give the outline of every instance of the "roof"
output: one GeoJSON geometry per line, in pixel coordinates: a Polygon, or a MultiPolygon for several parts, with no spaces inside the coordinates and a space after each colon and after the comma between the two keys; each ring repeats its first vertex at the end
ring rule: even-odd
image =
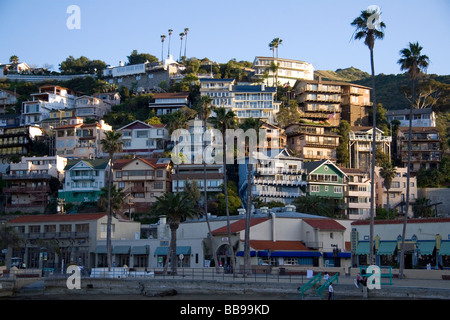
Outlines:
{"type": "Polygon", "coordinates": [[[302,220],[311,226],[311,227],[316,228],[320,230],[331,230],[344,231],[347,229],[338,222],[332,219],[318,219],[316,218],[312,219],[307,218],[302,220]]]}
{"type": "Polygon", "coordinates": [[[146,123],[139,120],[136,120],[132,122],[116,130],[116,131],[120,131],[126,128],[131,127],[135,127],[131,129],[137,129],[154,128],[162,128],[166,126],[163,124],[153,124],[151,125],[146,123]]]}
{"type": "Polygon", "coordinates": [[[119,170],[123,168],[130,163],[134,161],[139,160],[154,168],[165,168],[170,164],[168,163],[164,163],[158,162],[159,158],[145,158],[135,157],[137,158],[129,159],[118,159],[114,161],[114,166],[113,164],[114,169],[119,170]]]}
{"type": "Polygon", "coordinates": [[[67,222],[78,221],[97,220],[101,218],[107,214],[105,213],[91,213],[89,214],[77,214],[55,215],[56,214],[50,215],[27,215],[18,217],[13,219],[9,221],[10,224],[15,223],[31,223],[54,222],[67,222]]]}
{"type": "Polygon", "coordinates": [[[306,170],[308,175],[321,166],[326,163],[332,165],[338,170],[345,176],[347,176],[345,172],[344,172],[337,166],[332,161],[328,160],[318,160],[320,161],[315,161],[305,162],[303,165],[306,170]]]}
{"type": "Polygon", "coordinates": [[[264,89],[260,86],[262,85],[234,85],[232,89],[233,92],[261,92],[276,93],[276,88],[274,87],[269,87],[265,86],[264,89]]]}
{"type": "MultiPolygon", "coordinates": [[[[371,126],[351,126],[351,131],[356,132],[365,132],[370,131],[374,128],[371,126]]],[[[378,128],[376,128],[376,132],[377,131],[384,133],[385,132],[378,128]]]]}
{"type": "Polygon", "coordinates": [[[162,99],[179,98],[186,98],[189,96],[189,92],[171,92],[169,93],[154,93],[153,95],[153,99],[162,99]]]}
{"type": "MultiPolygon", "coordinates": [[[[446,223],[450,222],[450,218],[414,218],[412,219],[408,219],[408,224],[415,223],[446,223]]],[[[395,224],[403,224],[405,220],[401,219],[398,219],[394,220],[374,220],[374,224],[376,225],[395,224]]],[[[368,220],[359,220],[352,222],[351,225],[370,225],[370,221],[368,220]]]]}
{"type": "Polygon", "coordinates": [[[233,82],[236,80],[233,78],[226,79],[212,78],[200,78],[199,81],[202,82],[233,82]]]}
{"type": "MultiPolygon", "coordinates": [[[[399,110],[390,110],[386,111],[386,116],[397,115],[409,115],[410,111],[410,109],[403,109],[399,110]]],[[[430,114],[433,112],[432,108],[422,108],[420,109],[414,109],[412,110],[413,114],[430,114]]]]}
{"type": "Polygon", "coordinates": [[[255,250],[290,250],[288,251],[297,250],[309,250],[302,242],[298,241],[274,241],[276,242],[269,240],[250,240],[250,247],[255,250]]]}
{"type": "MultiPolygon", "coordinates": [[[[236,233],[244,230],[246,221],[245,219],[242,219],[230,224],[230,232],[232,233],[236,233]]],[[[270,219],[269,217],[265,217],[263,218],[252,218],[250,221],[250,226],[253,226],[261,223],[266,221],[270,219]]],[[[227,225],[212,231],[213,236],[214,235],[225,234],[227,233],[227,225]]]]}
{"type": "Polygon", "coordinates": [[[109,158],[102,158],[98,159],[79,159],[69,160],[65,168],[65,170],[69,170],[80,162],[83,162],[90,166],[93,169],[106,169],[107,166],[109,162],[109,158]]]}

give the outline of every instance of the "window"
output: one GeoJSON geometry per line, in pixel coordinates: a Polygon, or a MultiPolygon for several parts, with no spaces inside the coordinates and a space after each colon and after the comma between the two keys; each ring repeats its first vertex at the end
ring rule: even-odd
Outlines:
{"type": "Polygon", "coordinates": [[[137,130],[136,133],[136,137],[139,138],[147,138],[148,136],[148,131],[146,130],[137,130]]]}
{"type": "Polygon", "coordinates": [[[44,232],[56,232],[56,225],[44,225],[44,232]]]}
{"type": "Polygon", "coordinates": [[[89,224],[87,223],[85,224],[76,224],[75,227],[75,231],[78,232],[89,232],[89,224]]]}
{"type": "Polygon", "coordinates": [[[334,189],[334,193],[342,193],[343,191],[343,187],[341,186],[335,186],[334,189]]]}
{"type": "Polygon", "coordinates": [[[40,233],[40,225],[30,225],[29,228],[29,233],[40,233]]]}
{"type": "Polygon", "coordinates": [[[163,182],[154,182],[154,189],[163,189],[163,182]]]}
{"type": "Polygon", "coordinates": [[[310,188],[310,192],[320,192],[320,186],[316,185],[311,185],[310,188]]]}
{"type": "Polygon", "coordinates": [[[71,232],[72,230],[72,225],[68,224],[61,224],[60,227],[60,232],[71,232]]]}

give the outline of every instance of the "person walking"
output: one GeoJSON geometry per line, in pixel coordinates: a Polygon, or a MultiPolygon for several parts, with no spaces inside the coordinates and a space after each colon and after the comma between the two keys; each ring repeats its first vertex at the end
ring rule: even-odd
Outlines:
{"type": "Polygon", "coordinates": [[[329,291],[328,300],[334,300],[334,289],[332,285],[334,283],[330,283],[328,290],[329,291]]]}

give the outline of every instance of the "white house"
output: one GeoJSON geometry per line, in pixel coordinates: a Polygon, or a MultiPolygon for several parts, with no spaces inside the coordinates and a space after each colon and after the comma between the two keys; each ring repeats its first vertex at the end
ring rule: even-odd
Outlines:
{"type": "Polygon", "coordinates": [[[137,120],[116,130],[122,133],[123,149],[123,154],[145,155],[149,155],[156,152],[163,152],[166,144],[169,139],[168,132],[165,125],[161,124],[153,124],[151,125],[138,120],[137,120]]]}

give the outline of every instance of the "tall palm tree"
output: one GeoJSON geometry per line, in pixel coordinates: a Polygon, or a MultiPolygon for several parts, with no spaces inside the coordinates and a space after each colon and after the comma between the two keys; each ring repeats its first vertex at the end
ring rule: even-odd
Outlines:
{"type": "MultiPolygon", "coordinates": [[[[246,212],[245,234],[244,241],[244,269],[247,274],[251,274],[250,248],[250,224],[251,220],[252,198],[252,185],[253,169],[253,165],[250,160],[250,159],[255,156],[250,154],[251,150],[249,147],[247,170],[247,189],[246,212]]],[[[257,136],[257,147],[259,144],[258,137],[258,133],[261,127],[262,123],[260,119],[246,118],[240,127],[244,130],[255,129],[257,136]]]]}
{"type": "Polygon", "coordinates": [[[185,41],[185,45],[184,54],[185,58],[187,57],[186,54],[187,41],[187,37],[189,30],[189,28],[185,28],[184,30],[185,38],[186,36],[185,41]]]}
{"type": "MultiPolygon", "coordinates": [[[[210,116],[212,107],[211,106],[212,100],[210,96],[206,95],[202,95],[200,100],[202,105],[201,116],[203,123],[203,127],[206,134],[207,128],[207,120],[210,116]]],[[[207,173],[206,169],[207,165],[206,164],[205,153],[203,157],[203,162],[204,166],[203,169],[204,179],[203,183],[204,191],[204,212],[208,228],[209,235],[211,238],[211,244],[212,242],[212,232],[210,224],[208,212],[207,191],[207,173]]],[[[213,257],[216,269],[220,266],[218,265],[217,252],[213,246],[213,257]]],[[[203,140],[203,153],[206,149],[206,140],[204,135],[203,140]]]]}
{"type": "Polygon", "coordinates": [[[385,26],[384,22],[379,22],[378,27],[379,29],[373,27],[373,25],[368,24],[369,20],[376,11],[367,9],[367,10],[361,12],[360,16],[354,19],[351,25],[355,27],[354,39],[357,40],[364,39],[364,44],[367,45],[370,51],[371,70],[372,76],[372,81],[373,121],[372,159],[371,168],[371,202],[370,225],[370,232],[369,236],[370,246],[370,250],[369,259],[371,264],[375,263],[373,243],[374,239],[374,230],[375,202],[375,187],[374,180],[375,172],[376,138],[376,105],[375,82],[374,59],[373,54],[374,44],[377,39],[382,40],[384,37],[384,31],[385,26]]]}
{"type": "Polygon", "coordinates": [[[166,215],[168,224],[171,231],[171,240],[167,260],[170,257],[171,262],[172,274],[176,275],[177,267],[177,258],[176,254],[177,240],[177,231],[181,222],[188,218],[194,218],[198,213],[192,200],[186,192],[174,193],[168,192],[157,198],[155,202],[150,209],[150,214],[158,216],[162,214],[166,215]]]}
{"type": "Polygon", "coordinates": [[[383,178],[383,184],[387,192],[387,216],[389,219],[390,207],[390,196],[389,191],[391,187],[392,181],[396,176],[397,170],[396,172],[396,168],[392,166],[391,162],[386,162],[382,164],[382,165],[379,173],[381,178],[383,178]]]}
{"type": "Polygon", "coordinates": [[[166,36],[167,35],[162,35],[161,36],[160,35],[162,44],[161,59],[161,64],[163,64],[163,59],[164,61],[163,57],[164,55],[163,51],[164,53],[164,43],[166,36]]]}
{"type": "Polygon", "coordinates": [[[185,35],[186,34],[182,32],[182,33],[179,34],[181,42],[180,46],[180,50],[179,61],[183,60],[182,59],[182,52],[183,40],[185,35]]]}
{"type": "Polygon", "coordinates": [[[278,38],[274,38],[271,43],[274,48],[275,50],[276,48],[276,59],[275,64],[277,68],[276,69],[276,82],[275,87],[279,86],[278,85],[278,66],[279,68],[278,59],[278,49],[281,44],[282,44],[283,40],[277,37],[278,38]]]}
{"type": "Polygon", "coordinates": [[[112,263],[112,256],[111,233],[112,216],[111,195],[111,190],[113,170],[113,164],[114,154],[122,150],[123,142],[121,138],[122,134],[120,132],[110,131],[105,132],[105,138],[100,141],[103,151],[109,154],[109,165],[108,188],[108,192],[107,215],[107,241],[106,239],[107,247],[107,259],[108,271],[110,271],[112,263]]]}
{"type": "Polygon", "coordinates": [[[170,55],[170,48],[171,40],[171,36],[173,32],[173,29],[168,29],[169,40],[168,45],[168,54],[167,56],[169,59],[170,55]]]}
{"type": "MultiPolygon", "coordinates": [[[[170,114],[170,120],[168,123],[168,130],[170,137],[174,131],[178,129],[188,129],[188,123],[189,119],[186,115],[186,114],[178,110],[170,114]]],[[[176,180],[177,182],[175,192],[178,192],[179,181],[178,177],[179,171],[179,165],[182,155],[180,154],[176,154],[178,155],[175,155],[177,160],[175,174],[176,180]]]]}
{"type": "Polygon", "coordinates": [[[272,72],[272,82],[275,83],[275,72],[277,69],[277,67],[275,63],[275,48],[273,40],[268,44],[269,48],[272,52],[273,60],[270,65],[270,68],[269,68],[272,72]]]}
{"type": "Polygon", "coordinates": [[[101,189],[101,193],[98,201],[98,205],[103,209],[107,209],[108,201],[108,194],[110,194],[111,200],[111,208],[113,215],[122,208],[125,203],[126,195],[123,191],[123,189],[122,188],[116,189],[116,185],[112,185],[110,190],[108,193],[108,189],[109,188],[105,187],[101,189]]]}
{"type": "Polygon", "coordinates": [[[421,54],[422,48],[417,41],[416,43],[409,43],[408,48],[400,50],[401,57],[398,61],[401,70],[409,72],[412,89],[412,98],[410,107],[409,122],[408,147],[407,176],[406,203],[406,211],[404,214],[404,219],[402,235],[402,248],[400,258],[399,278],[403,278],[404,260],[404,244],[406,232],[407,216],[409,208],[410,196],[410,176],[411,154],[412,123],[413,109],[415,105],[415,84],[416,80],[421,73],[426,70],[429,64],[429,57],[421,54]]]}
{"type": "Polygon", "coordinates": [[[234,274],[236,272],[234,251],[232,243],[230,227],[229,201],[228,196],[227,170],[226,169],[226,130],[230,129],[235,127],[235,115],[233,111],[229,111],[223,107],[217,107],[212,110],[216,113],[216,116],[210,118],[210,122],[214,125],[214,127],[222,132],[223,141],[223,161],[224,183],[224,192],[226,209],[227,223],[227,232],[230,250],[231,256],[231,263],[234,274]]]}

